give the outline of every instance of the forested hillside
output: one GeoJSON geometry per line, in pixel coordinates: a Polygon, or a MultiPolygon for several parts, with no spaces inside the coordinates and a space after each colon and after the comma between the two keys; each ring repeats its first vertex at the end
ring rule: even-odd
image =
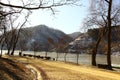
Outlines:
{"type": "MultiPolygon", "coordinates": [[[[95,45],[101,35],[102,37],[102,38],[98,47],[98,49],[99,53],[103,53],[106,52],[107,48],[107,37],[108,39],[107,35],[108,33],[107,29],[103,36],[102,35],[104,28],[97,28],[95,29],[89,29],[88,32],[87,32],[92,39],[93,41],[93,45],[95,45]]],[[[120,32],[120,26],[112,26],[111,37],[111,41],[112,43],[111,47],[119,46],[120,42],[120,34],[119,36],[120,32]]]]}
{"type": "MultiPolygon", "coordinates": [[[[89,29],[88,32],[89,36],[92,37],[93,40],[96,41],[103,31],[105,29],[101,28],[97,28],[93,29],[89,29]]],[[[119,36],[120,32],[120,26],[113,26],[112,29],[112,36],[111,34],[112,38],[111,36],[112,42],[119,42],[120,40],[120,34],[119,36]]],[[[105,39],[106,41],[107,37],[106,35],[109,33],[105,32],[107,33],[103,36],[104,41],[105,39]]]]}
{"type": "Polygon", "coordinates": [[[46,50],[46,48],[50,48],[49,49],[54,47],[56,45],[61,41],[61,45],[63,43],[68,43],[73,40],[72,39],[72,38],[67,35],[63,32],[62,31],[47,27],[46,25],[38,25],[38,26],[27,28],[22,29],[20,35],[17,45],[17,49],[23,48],[21,49],[26,50],[34,50],[32,49],[37,48],[35,49],[39,51],[42,50],[46,50]]]}

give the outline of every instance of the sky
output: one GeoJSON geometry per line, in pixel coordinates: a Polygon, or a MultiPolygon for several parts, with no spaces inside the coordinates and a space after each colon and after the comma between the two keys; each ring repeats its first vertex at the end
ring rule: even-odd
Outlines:
{"type": "Polygon", "coordinates": [[[81,0],[81,2],[82,6],[64,6],[55,8],[56,12],[56,13],[54,16],[51,11],[43,10],[37,10],[33,11],[30,17],[29,18],[29,23],[31,23],[26,25],[28,26],[34,26],[38,25],[43,24],[55,29],[58,29],[68,34],[75,32],[83,32],[83,29],[81,29],[82,25],[82,23],[84,19],[87,15],[88,14],[88,10],[89,0],[81,0]]]}
{"type": "MultiPolygon", "coordinates": [[[[70,5],[68,6],[56,7],[55,10],[56,11],[54,16],[50,10],[36,10],[32,11],[32,14],[30,16],[28,21],[30,22],[25,26],[30,27],[31,27],[39,25],[45,25],[52,28],[61,30],[62,31],[68,34],[75,32],[84,32],[84,29],[81,27],[83,27],[83,23],[85,19],[88,15],[89,14],[89,10],[90,2],[92,0],[81,0],[80,2],[81,6],[70,6],[70,5]]],[[[10,2],[16,5],[20,5],[20,3],[14,0],[10,0],[10,2]]],[[[116,1],[115,4],[118,3],[119,5],[120,1],[120,0],[113,0],[116,1]]],[[[22,16],[18,22],[18,24],[20,20],[21,22],[25,20],[21,20],[24,19],[22,16]]],[[[8,2],[8,0],[1,0],[4,2],[8,2]]],[[[39,0],[35,0],[37,1],[39,0]]]]}

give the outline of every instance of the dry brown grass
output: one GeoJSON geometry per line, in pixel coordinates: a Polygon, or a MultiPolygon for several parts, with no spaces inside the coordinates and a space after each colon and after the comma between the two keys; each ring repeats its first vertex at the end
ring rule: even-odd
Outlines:
{"type": "Polygon", "coordinates": [[[5,58],[0,58],[0,80],[33,80],[34,76],[28,68],[27,68],[22,64],[18,62],[16,62],[12,60],[5,58]]]}
{"type": "Polygon", "coordinates": [[[120,80],[120,73],[116,72],[109,71],[101,69],[94,68],[87,66],[83,66],[79,65],[79,66],[72,64],[67,63],[69,64],[67,64],[63,62],[58,62],[39,60],[33,60],[33,62],[37,63],[37,65],[43,69],[46,73],[50,79],[51,80],[120,80]]]}
{"type": "MultiPolygon", "coordinates": [[[[37,59],[30,58],[26,58],[12,57],[13,60],[13,58],[19,60],[25,60],[25,58],[27,62],[28,61],[31,65],[36,66],[38,66],[35,68],[39,69],[42,69],[43,72],[42,73],[46,74],[41,76],[47,77],[47,78],[43,80],[120,80],[120,73],[118,72],[105,70],[103,69],[99,69],[94,67],[81,65],[77,65],[69,63],[67,63],[56,61],[52,61],[37,59]]],[[[42,70],[38,70],[40,71],[42,70]]]]}

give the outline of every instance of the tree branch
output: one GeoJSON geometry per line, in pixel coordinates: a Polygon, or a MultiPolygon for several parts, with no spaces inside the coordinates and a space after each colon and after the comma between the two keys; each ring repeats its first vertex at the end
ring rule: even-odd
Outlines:
{"type": "Polygon", "coordinates": [[[10,15],[17,13],[18,13],[22,12],[20,11],[16,12],[11,12],[5,13],[1,12],[3,13],[0,12],[0,17],[10,15]]]}
{"type": "Polygon", "coordinates": [[[108,0],[104,0],[108,3],[110,2],[108,0]]]}
{"type": "Polygon", "coordinates": [[[119,8],[111,19],[113,19],[118,15],[116,14],[120,14],[120,10],[119,8]]]}
{"type": "Polygon", "coordinates": [[[43,6],[43,5],[40,0],[40,4],[38,6],[34,7],[27,7],[24,5],[25,6],[20,6],[11,4],[7,4],[2,2],[0,2],[0,5],[8,7],[16,8],[23,9],[32,10],[41,9],[45,9],[54,7],[59,6],[68,5],[76,3],[76,1],[70,2],[68,1],[67,3],[67,1],[59,3],[58,1],[58,3],[54,3],[54,2],[50,5],[43,6]]]}
{"type": "Polygon", "coordinates": [[[107,21],[105,19],[103,15],[102,16],[103,21],[104,19],[105,25],[107,25],[107,21]]]}

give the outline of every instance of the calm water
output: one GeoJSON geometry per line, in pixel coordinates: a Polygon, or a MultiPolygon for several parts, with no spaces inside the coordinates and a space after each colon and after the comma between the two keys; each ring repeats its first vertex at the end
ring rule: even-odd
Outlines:
{"type": "MultiPolygon", "coordinates": [[[[87,54],[79,54],[79,61],[78,59],[79,64],[85,64],[90,65],[91,63],[91,55],[87,54]]],[[[77,55],[75,54],[67,53],[66,57],[66,61],[71,62],[72,62],[76,63],[77,61],[77,55]]],[[[104,64],[102,63],[107,64],[106,60],[107,62],[107,58],[106,57],[108,56],[104,55],[97,55],[97,56],[96,60],[98,64],[104,64]]],[[[112,56],[114,55],[111,56],[112,60],[112,64],[115,65],[120,65],[120,56],[112,56]]],[[[53,52],[48,52],[47,56],[49,56],[53,58],[56,58],[57,57],[57,53],[53,52]]],[[[65,53],[59,53],[58,56],[58,60],[63,61],[64,61],[64,59],[65,53]]],[[[45,52],[36,52],[35,55],[38,55],[45,56],[45,52]]],[[[30,54],[28,53],[34,54],[34,52],[30,51],[26,51],[22,53],[30,54]]]]}
{"type": "MultiPolygon", "coordinates": [[[[79,60],[79,64],[85,64],[90,65],[91,63],[91,55],[87,54],[79,54],[79,58],[78,62],[79,60]]],[[[77,55],[75,54],[67,53],[66,57],[66,61],[71,62],[72,62],[76,63],[77,61],[77,55]]],[[[97,55],[97,56],[96,60],[98,64],[107,63],[106,60],[107,62],[106,55],[97,55]]],[[[112,61],[112,65],[119,65],[120,67],[120,56],[118,56],[112,55],[111,57],[112,61]]],[[[48,52],[47,56],[49,56],[53,58],[56,58],[57,57],[57,53],[53,52],[48,52]]],[[[65,54],[63,53],[59,53],[58,56],[58,60],[63,61],[64,61],[64,58],[65,54]]],[[[35,55],[38,55],[45,56],[45,52],[35,52],[35,55]]],[[[23,51],[24,54],[34,54],[34,52],[32,51],[23,51]]],[[[18,55],[19,51],[15,51],[15,55],[18,55]]],[[[3,50],[3,53],[6,53],[6,50],[3,50]]]]}

